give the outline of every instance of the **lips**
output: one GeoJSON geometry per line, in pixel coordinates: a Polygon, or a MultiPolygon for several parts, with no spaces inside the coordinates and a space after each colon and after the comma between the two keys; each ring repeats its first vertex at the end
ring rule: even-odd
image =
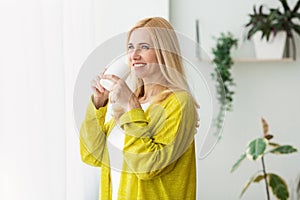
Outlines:
{"type": "Polygon", "coordinates": [[[133,66],[134,68],[138,68],[146,66],[146,63],[134,63],[133,66]]]}

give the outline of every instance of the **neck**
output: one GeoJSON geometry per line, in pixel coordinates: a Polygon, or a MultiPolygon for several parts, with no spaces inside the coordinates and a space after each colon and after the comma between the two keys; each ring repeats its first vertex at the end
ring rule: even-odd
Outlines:
{"type": "Polygon", "coordinates": [[[151,101],[151,99],[163,91],[167,89],[167,88],[166,84],[162,84],[153,83],[149,84],[145,84],[144,87],[144,96],[139,99],[140,103],[145,103],[151,101]]]}

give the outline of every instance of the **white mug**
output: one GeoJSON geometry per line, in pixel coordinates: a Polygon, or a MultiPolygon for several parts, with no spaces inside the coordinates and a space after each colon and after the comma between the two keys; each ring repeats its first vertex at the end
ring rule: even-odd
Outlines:
{"type": "MultiPolygon", "coordinates": [[[[105,75],[111,75],[111,74],[116,76],[124,80],[126,80],[126,79],[130,73],[130,69],[124,57],[122,57],[116,60],[117,61],[112,62],[106,70],[104,74],[105,75]]],[[[110,80],[105,79],[101,79],[100,82],[100,83],[106,90],[111,91],[113,84],[110,80]]]]}

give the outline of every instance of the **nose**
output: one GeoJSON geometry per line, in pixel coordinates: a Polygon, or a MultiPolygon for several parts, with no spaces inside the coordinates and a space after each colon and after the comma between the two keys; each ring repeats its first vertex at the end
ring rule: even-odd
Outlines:
{"type": "Polygon", "coordinates": [[[140,49],[136,48],[138,49],[135,49],[132,51],[130,56],[132,60],[136,60],[140,59],[141,55],[140,54],[140,49]]]}

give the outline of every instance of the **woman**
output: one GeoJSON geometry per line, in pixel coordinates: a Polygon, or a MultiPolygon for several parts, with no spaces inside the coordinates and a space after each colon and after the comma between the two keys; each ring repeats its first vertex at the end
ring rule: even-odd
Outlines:
{"type": "Polygon", "coordinates": [[[129,31],[127,41],[127,56],[132,75],[137,78],[135,90],[133,92],[125,81],[113,75],[99,74],[99,78],[93,81],[92,86],[94,92],[87,109],[86,117],[82,125],[80,134],[81,148],[81,155],[83,162],[93,166],[101,167],[101,184],[100,199],[157,200],[191,200],[196,199],[196,171],[194,137],[197,125],[197,104],[189,92],[187,83],[185,79],[182,61],[176,35],[171,25],[163,18],[156,17],[141,20],[129,31]],[[110,92],[100,85],[99,79],[107,79],[115,83],[110,92]],[[121,106],[122,109],[113,109],[113,117],[106,121],[108,104],[121,106]],[[113,169],[119,167],[120,173],[113,169]],[[120,148],[119,154],[114,147],[120,148]],[[117,167],[118,161],[121,166],[117,167]]]}

